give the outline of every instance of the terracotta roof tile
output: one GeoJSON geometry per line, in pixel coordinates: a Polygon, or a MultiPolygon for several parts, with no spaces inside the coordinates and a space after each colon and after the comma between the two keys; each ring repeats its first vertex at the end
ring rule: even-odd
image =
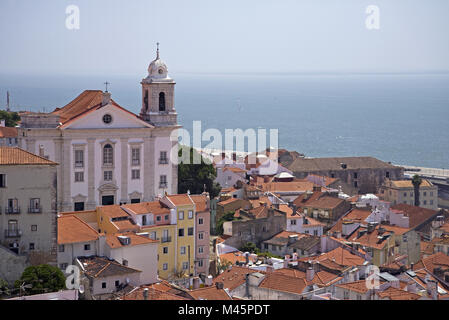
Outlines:
{"type": "Polygon", "coordinates": [[[2,146],[0,149],[0,165],[57,165],[57,163],[46,159],[24,150],[17,147],[8,147],[2,146]]]}
{"type": "Polygon", "coordinates": [[[124,233],[106,234],[106,241],[107,245],[111,248],[117,248],[134,246],[138,245],[147,244],[160,243],[158,242],[160,241],[151,239],[142,235],[138,235],[134,233],[130,232],[129,232],[124,233]],[[127,245],[123,245],[117,237],[122,236],[130,238],[130,243],[127,245]]]}
{"type": "Polygon", "coordinates": [[[16,127],[1,127],[0,125],[0,138],[11,138],[18,137],[18,131],[16,127]]]}
{"type": "Polygon", "coordinates": [[[207,207],[207,199],[206,195],[190,195],[191,200],[192,199],[196,206],[196,212],[205,212],[207,207]]]}
{"type": "Polygon", "coordinates": [[[141,214],[149,214],[147,213],[159,214],[170,213],[170,209],[160,201],[153,201],[149,202],[143,202],[139,203],[129,204],[122,205],[123,208],[131,210],[133,213],[138,215],[141,214]]]}
{"type": "Polygon", "coordinates": [[[84,271],[88,276],[95,278],[101,278],[108,277],[116,275],[121,275],[125,274],[141,272],[140,270],[134,269],[123,265],[114,260],[109,259],[104,257],[93,256],[91,257],[86,257],[78,258],[82,265],[83,265],[84,271]]]}
{"type": "Polygon", "coordinates": [[[284,292],[299,294],[303,293],[307,286],[306,280],[303,278],[294,277],[279,273],[271,272],[273,273],[267,273],[262,281],[258,287],[284,292]]]}
{"type": "Polygon", "coordinates": [[[176,206],[180,206],[193,205],[194,203],[190,197],[186,194],[179,194],[177,195],[167,195],[166,197],[176,206]]]}
{"type": "Polygon", "coordinates": [[[58,217],[58,244],[68,244],[73,243],[94,241],[99,238],[98,232],[91,227],[86,223],[77,217],[73,215],[66,215],[58,217]]]}
{"type": "Polygon", "coordinates": [[[438,215],[438,211],[420,207],[418,207],[406,204],[398,204],[391,207],[391,209],[402,211],[405,215],[409,217],[409,228],[413,228],[417,227],[423,223],[437,215],[438,215]]]}
{"type": "Polygon", "coordinates": [[[228,295],[224,289],[219,289],[215,287],[217,286],[210,286],[212,287],[201,288],[189,291],[189,295],[193,297],[196,300],[232,300],[230,296],[228,295]]]}
{"type": "Polygon", "coordinates": [[[243,284],[246,280],[246,274],[251,273],[259,272],[260,273],[264,273],[257,270],[250,269],[245,267],[234,266],[226,270],[213,279],[214,284],[218,282],[223,283],[225,289],[233,290],[243,284]]]}

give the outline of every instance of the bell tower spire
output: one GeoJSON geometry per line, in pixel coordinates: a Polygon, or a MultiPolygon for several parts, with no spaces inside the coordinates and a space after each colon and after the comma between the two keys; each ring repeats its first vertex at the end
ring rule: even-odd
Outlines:
{"type": "Polygon", "coordinates": [[[168,69],[165,63],[160,59],[159,42],[157,42],[156,59],[151,62],[148,68],[148,76],[142,80],[142,106],[140,116],[144,121],[146,121],[155,126],[172,126],[177,125],[177,114],[174,105],[174,91],[175,81],[168,76],[168,69]]]}

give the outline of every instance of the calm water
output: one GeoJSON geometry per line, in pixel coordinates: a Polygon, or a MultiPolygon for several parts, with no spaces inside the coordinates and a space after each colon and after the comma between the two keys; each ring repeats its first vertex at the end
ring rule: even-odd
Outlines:
{"type": "MultiPolygon", "coordinates": [[[[295,150],[311,157],[370,155],[386,161],[397,163],[430,167],[449,168],[449,74],[417,75],[266,75],[250,76],[228,75],[196,75],[178,74],[173,76],[177,82],[175,103],[181,125],[190,130],[193,120],[202,120],[202,129],[215,128],[223,130],[227,128],[279,128],[279,146],[291,150],[295,150]]],[[[40,77],[0,76],[0,105],[6,105],[6,89],[10,90],[13,108],[49,111],[64,105],[85,89],[102,89],[105,78],[109,81],[113,99],[126,108],[138,114],[140,107],[140,77],[91,78],[69,77],[40,77]]]]}

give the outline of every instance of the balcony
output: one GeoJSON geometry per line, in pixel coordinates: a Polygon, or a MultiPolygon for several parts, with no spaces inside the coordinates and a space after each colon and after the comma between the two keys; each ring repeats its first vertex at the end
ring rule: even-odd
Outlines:
{"type": "Polygon", "coordinates": [[[132,161],[132,165],[135,166],[139,166],[140,164],[140,160],[136,159],[133,159],[132,161]]]}
{"type": "Polygon", "coordinates": [[[167,188],[167,185],[169,185],[165,182],[166,183],[162,182],[159,184],[159,188],[167,188]]]}
{"type": "Polygon", "coordinates": [[[20,237],[22,235],[22,231],[18,229],[5,229],[5,238],[13,238],[20,237]]]}
{"type": "Polygon", "coordinates": [[[161,243],[166,243],[171,242],[171,236],[166,236],[168,237],[162,237],[161,239],[161,243]]]}
{"type": "Polygon", "coordinates": [[[168,159],[166,158],[163,158],[159,159],[159,164],[168,164],[168,159]]]}
{"type": "Polygon", "coordinates": [[[39,204],[39,206],[35,207],[37,206],[29,207],[28,209],[28,213],[33,214],[38,213],[42,213],[42,208],[39,204]]]}
{"type": "Polygon", "coordinates": [[[6,208],[5,206],[5,214],[20,214],[20,207],[11,207],[7,206],[6,208]]]}

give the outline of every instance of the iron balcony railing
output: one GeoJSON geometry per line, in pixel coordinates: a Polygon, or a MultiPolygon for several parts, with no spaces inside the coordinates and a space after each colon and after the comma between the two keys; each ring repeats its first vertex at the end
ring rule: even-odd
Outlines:
{"type": "Polygon", "coordinates": [[[5,236],[6,238],[19,237],[22,235],[22,231],[18,229],[5,229],[5,236]]]}
{"type": "Polygon", "coordinates": [[[38,207],[34,206],[28,208],[28,213],[41,213],[42,211],[42,207],[39,205],[38,207]]]}
{"type": "Polygon", "coordinates": [[[171,242],[171,236],[166,236],[168,237],[162,237],[161,239],[161,243],[164,243],[171,242]]]}
{"type": "Polygon", "coordinates": [[[159,188],[167,188],[167,183],[160,183],[159,188]]]}
{"type": "Polygon", "coordinates": [[[168,159],[164,158],[160,158],[159,160],[159,164],[168,164],[168,159]]]}
{"type": "Polygon", "coordinates": [[[20,214],[20,208],[19,206],[15,207],[6,206],[5,209],[5,213],[8,214],[20,214]]]}

